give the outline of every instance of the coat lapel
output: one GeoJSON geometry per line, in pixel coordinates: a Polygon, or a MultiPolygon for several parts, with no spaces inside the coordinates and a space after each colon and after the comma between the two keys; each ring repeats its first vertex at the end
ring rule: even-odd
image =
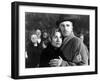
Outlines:
{"type": "Polygon", "coordinates": [[[70,40],[74,37],[76,36],[72,33],[71,35],[65,38],[64,38],[61,49],[63,49],[69,41],[70,40]]]}

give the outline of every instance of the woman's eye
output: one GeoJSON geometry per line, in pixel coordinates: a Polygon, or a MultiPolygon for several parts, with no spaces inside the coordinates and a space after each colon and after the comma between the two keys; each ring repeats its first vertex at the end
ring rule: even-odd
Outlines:
{"type": "Polygon", "coordinates": [[[57,38],[55,35],[55,40],[57,38]]]}

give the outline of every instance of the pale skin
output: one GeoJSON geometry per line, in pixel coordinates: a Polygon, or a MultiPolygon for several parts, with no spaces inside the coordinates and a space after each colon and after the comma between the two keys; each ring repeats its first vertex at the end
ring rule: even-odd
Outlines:
{"type": "Polygon", "coordinates": [[[60,23],[59,27],[63,36],[65,37],[70,35],[73,31],[73,25],[71,21],[65,21],[61,23],[60,23]]]}
{"type": "MultiPolygon", "coordinates": [[[[61,34],[60,32],[55,32],[55,34],[52,38],[52,42],[51,43],[54,47],[59,48],[60,47],[62,43],[62,39],[61,34]]],[[[50,60],[50,62],[49,63],[51,67],[61,66],[60,65],[62,61],[62,59],[59,55],[59,59],[54,59],[50,60]]]]}
{"type": "MultiPolygon", "coordinates": [[[[34,46],[37,46],[37,36],[38,35],[34,34],[32,35],[31,36],[31,40],[34,46]]],[[[27,52],[26,50],[25,54],[26,60],[28,57],[27,52]]]]}
{"type": "Polygon", "coordinates": [[[37,29],[36,32],[37,37],[40,38],[41,34],[41,30],[37,29]]]}
{"type": "Polygon", "coordinates": [[[55,34],[52,38],[52,40],[51,44],[55,47],[59,48],[60,47],[62,43],[62,39],[61,34],[60,32],[55,32],[55,34]]]}
{"type": "MultiPolygon", "coordinates": [[[[71,21],[63,21],[65,22],[61,22],[59,25],[59,27],[63,36],[66,37],[70,35],[73,31],[73,25],[71,21]]],[[[56,67],[61,65],[63,59],[60,57],[58,58],[60,59],[54,59],[50,60],[49,65],[50,63],[50,66],[56,67]]]]}

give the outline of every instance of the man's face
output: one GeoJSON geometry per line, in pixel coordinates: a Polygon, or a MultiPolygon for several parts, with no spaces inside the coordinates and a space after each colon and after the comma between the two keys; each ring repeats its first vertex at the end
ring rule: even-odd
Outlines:
{"type": "Polygon", "coordinates": [[[41,31],[40,30],[36,30],[36,34],[39,38],[41,35],[41,31]]]}
{"type": "Polygon", "coordinates": [[[62,43],[62,39],[61,34],[60,32],[55,32],[55,34],[52,38],[52,42],[51,40],[53,46],[56,47],[60,47],[62,43]]]}
{"type": "Polygon", "coordinates": [[[43,35],[44,38],[47,38],[48,36],[47,32],[44,32],[43,35]]]}
{"type": "Polygon", "coordinates": [[[73,25],[71,21],[63,21],[65,22],[61,22],[59,26],[60,29],[62,34],[64,37],[68,36],[72,33],[73,27],[73,25]]]}

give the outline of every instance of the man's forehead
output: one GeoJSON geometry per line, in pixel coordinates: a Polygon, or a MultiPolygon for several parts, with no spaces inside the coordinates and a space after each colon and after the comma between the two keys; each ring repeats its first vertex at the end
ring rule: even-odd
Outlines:
{"type": "Polygon", "coordinates": [[[68,24],[72,25],[72,22],[70,21],[64,21],[59,24],[68,24]]]}

